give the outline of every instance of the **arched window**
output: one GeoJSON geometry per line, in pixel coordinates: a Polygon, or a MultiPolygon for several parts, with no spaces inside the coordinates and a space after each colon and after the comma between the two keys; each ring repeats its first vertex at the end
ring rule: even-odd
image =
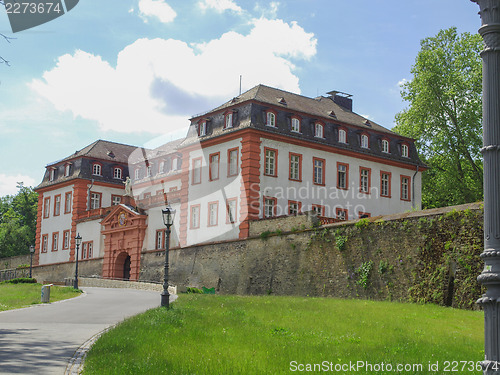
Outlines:
{"type": "Polygon", "coordinates": [[[92,174],[94,175],[101,176],[101,165],[96,163],[93,164],[92,174]]]}
{"type": "Polygon", "coordinates": [[[225,129],[232,128],[233,124],[233,114],[230,112],[225,115],[225,125],[224,127],[225,129]]]}
{"type": "Polygon", "coordinates": [[[291,131],[294,132],[300,133],[300,120],[298,118],[294,117],[291,120],[291,131]]]}
{"type": "Polygon", "coordinates": [[[409,148],[407,144],[402,144],[401,149],[401,155],[404,157],[409,157],[409,148]]]}
{"type": "Polygon", "coordinates": [[[269,111],[267,113],[267,118],[266,125],[272,127],[276,127],[276,117],[274,113],[269,111]]]}

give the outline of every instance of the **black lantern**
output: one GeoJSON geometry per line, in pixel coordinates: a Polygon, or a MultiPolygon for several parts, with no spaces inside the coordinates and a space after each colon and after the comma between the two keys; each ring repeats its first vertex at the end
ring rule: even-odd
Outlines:
{"type": "Polygon", "coordinates": [[[30,265],[29,278],[32,278],[32,265],[33,255],[35,252],[35,246],[31,245],[29,249],[30,251],[30,265]]]}

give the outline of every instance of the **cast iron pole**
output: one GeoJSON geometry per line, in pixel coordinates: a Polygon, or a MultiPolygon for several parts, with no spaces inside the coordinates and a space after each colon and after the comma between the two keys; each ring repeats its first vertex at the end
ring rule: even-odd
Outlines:
{"type": "Polygon", "coordinates": [[[170,225],[166,225],[165,242],[165,255],[164,274],[163,291],[161,294],[161,306],[169,308],[169,301],[170,295],[168,289],[169,266],[169,252],[170,234],[171,232],[170,225]]]}
{"type": "Polygon", "coordinates": [[[485,294],[477,302],[484,308],[485,324],[485,359],[482,363],[484,374],[500,374],[500,0],[471,0],[479,5],[482,25],[478,31],[484,41],[484,48],[481,54],[483,61],[483,146],[482,150],[484,161],[484,250],[480,257],[484,259],[485,266],[478,279],[487,289],[485,294]]]}

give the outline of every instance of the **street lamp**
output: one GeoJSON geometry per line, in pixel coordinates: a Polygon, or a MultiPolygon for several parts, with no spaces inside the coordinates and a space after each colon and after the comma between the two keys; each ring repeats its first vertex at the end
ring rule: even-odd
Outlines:
{"type": "Polygon", "coordinates": [[[485,358],[482,364],[484,374],[500,374],[500,328],[499,323],[500,314],[500,205],[498,192],[500,188],[500,136],[500,0],[471,0],[479,5],[482,24],[479,33],[484,41],[484,48],[481,54],[483,62],[483,146],[482,150],[484,162],[484,250],[480,257],[484,260],[485,266],[478,279],[486,288],[486,292],[477,302],[483,307],[485,322],[485,358]]]}
{"type": "Polygon", "coordinates": [[[76,255],[75,277],[74,280],[74,289],[78,289],[78,258],[79,248],[82,241],[82,237],[78,233],[76,237],[75,236],[76,250],[75,257],[76,255]]]}
{"type": "Polygon", "coordinates": [[[35,248],[32,244],[29,249],[30,251],[30,265],[29,278],[32,278],[32,265],[33,255],[35,251],[35,248]]]}
{"type": "Polygon", "coordinates": [[[169,261],[169,251],[171,227],[173,225],[175,213],[175,209],[172,209],[168,204],[165,209],[162,210],[162,214],[163,222],[166,227],[165,236],[165,255],[164,276],[163,291],[161,294],[161,306],[164,307],[169,308],[169,300],[168,283],[169,261]]]}

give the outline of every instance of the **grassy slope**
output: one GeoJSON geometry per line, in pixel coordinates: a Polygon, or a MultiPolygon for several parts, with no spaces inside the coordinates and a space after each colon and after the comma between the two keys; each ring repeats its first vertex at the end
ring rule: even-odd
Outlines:
{"type": "MultiPolygon", "coordinates": [[[[14,309],[29,306],[35,304],[41,303],[41,284],[0,284],[0,311],[14,309]]],[[[71,288],[53,286],[55,287],[51,287],[50,297],[50,301],[53,302],[75,297],[82,293],[71,288]]]]}
{"type": "Polygon", "coordinates": [[[85,374],[271,374],[290,373],[290,362],[307,363],[319,363],[327,361],[337,364],[360,361],[376,364],[385,363],[424,364],[424,371],[418,374],[434,373],[427,371],[428,362],[440,361],[440,375],[445,361],[480,361],[483,357],[483,316],[481,312],[457,310],[435,306],[334,299],[266,296],[259,297],[182,295],[171,310],[155,309],[125,322],[116,329],[102,336],[91,350],[85,364],[85,374]]]}

